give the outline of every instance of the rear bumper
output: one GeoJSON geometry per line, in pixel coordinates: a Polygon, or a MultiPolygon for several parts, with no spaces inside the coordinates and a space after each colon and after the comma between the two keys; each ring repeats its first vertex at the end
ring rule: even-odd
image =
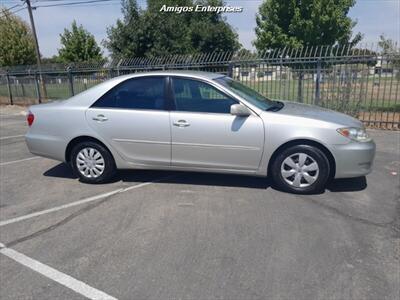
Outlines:
{"type": "Polygon", "coordinates": [[[25,136],[25,140],[28,148],[31,153],[40,156],[57,160],[61,161],[65,161],[65,152],[66,146],[64,141],[56,137],[50,136],[46,136],[34,134],[28,132],[25,136]]]}
{"type": "Polygon", "coordinates": [[[371,172],[376,149],[376,144],[373,141],[365,143],[355,142],[351,142],[345,145],[334,145],[332,151],[335,158],[336,164],[336,169],[335,178],[347,178],[363,176],[368,174],[371,172]]]}

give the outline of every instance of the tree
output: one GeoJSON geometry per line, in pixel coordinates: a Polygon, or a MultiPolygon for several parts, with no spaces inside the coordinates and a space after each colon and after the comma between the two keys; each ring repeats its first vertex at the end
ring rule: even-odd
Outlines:
{"type": "Polygon", "coordinates": [[[55,64],[60,62],[60,60],[58,56],[54,55],[51,57],[42,57],[41,61],[43,65],[44,64],[55,64]]]}
{"type": "MultiPolygon", "coordinates": [[[[229,51],[238,50],[241,46],[238,40],[238,35],[220,14],[212,13],[194,13],[192,16],[188,32],[190,43],[195,52],[204,52],[204,53],[216,51],[229,51]]],[[[222,1],[209,1],[203,5],[219,6],[223,5],[222,1]]]]}
{"type": "Polygon", "coordinates": [[[72,23],[71,30],[67,29],[64,29],[64,33],[60,35],[61,40],[62,48],[58,50],[59,58],[58,58],[60,62],[72,62],[95,61],[99,61],[103,60],[101,50],[96,41],[93,35],[84,29],[82,25],[78,26],[75,20],[72,23]]]}
{"type": "Polygon", "coordinates": [[[357,23],[347,16],[350,8],[354,6],[356,0],[292,0],[288,1],[274,0],[266,0],[260,7],[256,20],[257,24],[256,31],[256,40],[254,44],[259,51],[271,49],[288,47],[293,48],[298,48],[306,46],[325,45],[355,45],[362,39],[362,35],[358,32],[352,39],[352,30],[357,23]]]}
{"type": "Polygon", "coordinates": [[[393,54],[397,52],[398,52],[398,48],[395,42],[391,39],[386,38],[384,34],[380,35],[380,42],[379,40],[378,45],[382,50],[382,54],[393,54]]]}
{"type": "Polygon", "coordinates": [[[391,39],[386,38],[383,34],[381,35],[380,36],[380,42],[379,40],[378,45],[382,50],[382,54],[387,57],[385,58],[387,62],[388,66],[391,66],[396,75],[396,79],[400,81],[400,51],[398,47],[395,42],[391,39]]]}
{"type": "Polygon", "coordinates": [[[136,31],[141,31],[142,29],[141,19],[139,17],[140,13],[137,5],[136,0],[125,0],[121,2],[122,6],[121,11],[124,19],[118,19],[115,26],[107,28],[108,40],[104,41],[104,46],[108,48],[111,52],[114,57],[127,57],[134,56],[135,53],[139,53],[144,50],[140,49],[147,43],[144,37],[142,37],[142,47],[139,45],[141,44],[138,38],[138,35],[133,32],[136,31]]]}
{"type": "MultiPolygon", "coordinates": [[[[362,35],[358,32],[352,39],[352,30],[357,23],[347,16],[350,8],[355,5],[355,0],[290,0],[286,1],[276,0],[265,0],[260,7],[256,20],[257,26],[255,30],[256,34],[256,39],[254,43],[258,51],[280,48],[291,48],[295,49],[308,46],[316,46],[320,45],[329,46],[339,46],[349,45],[354,46],[362,39],[362,35]]],[[[302,82],[305,68],[312,67],[312,65],[292,64],[291,67],[297,69],[298,83],[298,101],[302,103],[303,99],[302,82]]]]}
{"type": "Polygon", "coordinates": [[[28,25],[19,17],[10,13],[4,8],[0,8],[1,17],[0,18],[0,66],[6,66],[21,65],[34,64],[36,60],[34,41],[32,33],[28,25]]]}
{"type": "Polygon", "coordinates": [[[222,1],[218,0],[147,0],[147,10],[139,10],[136,0],[122,0],[122,12],[123,16],[122,20],[118,20],[115,26],[110,27],[107,31],[108,39],[103,43],[110,51],[113,57],[119,58],[140,57],[151,57],[172,54],[190,54],[202,52],[223,51],[231,51],[239,48],[238,37],[232,28],[221,15],[213,12],[204,13],[184,12],[179,13],[173,12],[164,12],[159,10],[164,6],[175,7],[193,7],[198,4],[205,5],[222,5],[222,1]]]}

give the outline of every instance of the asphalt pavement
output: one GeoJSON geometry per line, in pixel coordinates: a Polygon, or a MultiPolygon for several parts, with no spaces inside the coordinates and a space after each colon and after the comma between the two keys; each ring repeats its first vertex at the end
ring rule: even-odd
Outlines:
{"type": "Polygon", "coordinates": [[[271,187],[268,179],[242,176],[200,173],[149,171],[122,171],[112,183],[97,185],[82,184],[73,176],[68,166],[52,160],[36,157],[27,150],[23,136],[27,129],[24,116],[16,114],[0,114],[0,299],[7,299],[241,299],[358,299],[400,299],[400,202],[399,198],[400,148],[400,132],[369,130],[378,145],[373,173],[363,178],[333,181],[324,193],[316,195],[294,195],[281,192],[271,187]]]}

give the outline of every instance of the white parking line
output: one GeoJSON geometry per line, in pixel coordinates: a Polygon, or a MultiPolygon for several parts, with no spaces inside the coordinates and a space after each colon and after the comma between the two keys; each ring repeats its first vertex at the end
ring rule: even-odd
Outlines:
{"type": "Polygon", "coordinates": [[[64,209],[87,203],[111,196],[115,194],[122,193],[130,190],[135,189],[149,185],[166,179],[174,177],[175,176],[168,176],[162,178],[151,181],[138,184],[130,187],[117,189],[110,192],[105,193],[87,198],[63,205],[44,210],[33,213],[18,217],[6,220],[0,222],[0,227],[9,224],[18,222],[32,218],[46,214],[58,211],[64,209]]]}
{"type": "Polygon", "coordinates": [[[30,160],[37,159],[41,157],[35,156],[33,157],[31,157],[23,159],[12,161],[11,161],[0,163],[0,166],[3,166],[15,163],[17,163],[30,160]]]}
{"type": "Polygon", "coordinates": [[[18,121],[14,122],[4,122],[4,120],[0,120],[0,124],[3,126],[8,125],[15,125],[22,124],[26,124],[26,121],[21,121],[23,120],[16,122],[18,121]]]}
{"type": "Polygon", "coordinates": [[[23,265],[40,274],[82,295],[90,299],[94,299],[103,300],[107,299],[112,300],[117,298],[111,296],[101,291],[90,286],[83,282],[76,279],[53,268],[29,257],[10,248],[5,247],[4,245],[0,243],[0,253],[23,265]]]}
{"type": "Polygon", "coordinates": [[[14,113],[6,114],[8,113],[4,114],[2,113],[1,112],[0,117],[6,117],[11,116],[9,117],[18,116],[26,116],[26,111],[22,111],[18,113],[14,113]]]}
{"type": "Polygon", "coordinates": [[[10,136],[0,137],[0,140],[10,139],[11,138],[23,137],[26,135],[13,135],[15,136],[10,136]]]}

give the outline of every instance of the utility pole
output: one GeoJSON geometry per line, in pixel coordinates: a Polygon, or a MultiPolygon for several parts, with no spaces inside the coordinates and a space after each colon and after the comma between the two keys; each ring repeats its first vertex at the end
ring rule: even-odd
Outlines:
{"type": "MultiPolygon", "coordinates": [[[[30,21],[35,44],[35,47],[37,59],[37,63],[42,89],[44,99],[45,98],[47,98],[47,93],[44,80],[43,79],[42,73],[41,62],[39,47],[35,26],[33,17],[31,4],[30,0],[25,0],[28,10],[30,21]]],[[[41,102],[40,100],[39,98],[39,102],[41,102]]]]}

